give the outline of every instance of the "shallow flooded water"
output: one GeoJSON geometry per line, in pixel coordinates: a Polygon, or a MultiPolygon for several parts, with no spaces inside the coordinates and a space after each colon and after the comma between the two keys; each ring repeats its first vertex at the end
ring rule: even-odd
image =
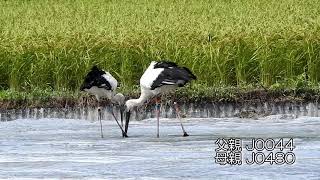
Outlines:
{"type": "Polygon", "coordinates": [[[183,119],[186,129],[191,136],[182,138],[182,132],[177,119],[161,119],[160,126],[160,138],[156,138],[156,119],[148,119],[141,121],[132,121],[129,130],[129,138],[123,139],[115,121],[103,121],[105,138],[101,139],[99,132],[99,122],[95,121],[68,119],[21,119],[0,123],[0,179],[9,178],[17,178],[84,179],[175,179],[179,177],[187,179],[318,179],[320,175],[320,117],[300,117],[276,115],[256,119],[226,118],[199,118],[183,119]],[[228,138],[230,137],[240,138],[244,141],[248,141],[252,138],[293,138],[295,147],[293,151],[296,157],[296,162],[292,165],[272,165],[268,164],[258,165],[248,165],[244,163],[240,165],[220,165],[215,162],[215,150],[218,146],[214,142],[219,138],[228,138]]]}

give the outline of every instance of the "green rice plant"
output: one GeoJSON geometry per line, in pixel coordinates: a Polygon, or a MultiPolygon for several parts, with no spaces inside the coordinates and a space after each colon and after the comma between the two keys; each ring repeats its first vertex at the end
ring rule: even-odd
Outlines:
{"type": "Polygon", "coordinates": [[[300,82],[301,77],[305,77],[306,83],[315,87],[319,84],[320,78],[318,71],[320,67],[319,55],[320,51],[319,31],[320,19],[320,3],[315,0],[290,0],[286,1],[266,0],[256,1],[252,0],[234,1],[220,0],[216,1],[202,0],[179,1],[169,0],[157,0],[153,1],[141,0],[111,1],[97,0],[93,1],[77,0],[47,0],[41,1],[31,0],[26,1],[14,0],[0,2],[0,90],[10,89],[19,91],[32,92],[35,88],[47,91],[60,91],[77,92],[85,74],[95,64],[111,72],[119,81],[123,92],[136,91],[140,76],[152,60],[168,59],[190,68],[198,78],[191,88],[207,86],[207,89],[225,87],[255,87],[261,85],[267,88],[280,83],[291,88],[293,82],[300,82]]]}

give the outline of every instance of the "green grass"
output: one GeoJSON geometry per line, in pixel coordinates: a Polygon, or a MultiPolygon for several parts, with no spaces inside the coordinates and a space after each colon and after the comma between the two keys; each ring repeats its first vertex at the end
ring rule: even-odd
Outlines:
{"type": "MultiPolygon", "coordinates": [[[[95,64],[111,72],[121,83],[121,91],[128,92],[136,89],[143,71],[152,60],[169,59],[192,69],[198,79],[192,86],[190,91],[197,89],[209,89],[223,87],[253,87],[262,86],[266,88],[294,88],[305,85],[318,86],[320,79],[320,14],[320,2],[316,0],[289,0],[285,1],[273,0],[219,0],[215,1],[207,0],[191,0],[187,1],[161,0],[150,1],[146,0],[128,0],[124,1],[108,0],[13,0],[0,2],[0,89],[30,93],[34,91],[53,92],[67,92],[76,93],[87,71],[95,64]]],[[[208,90],[211,94],[216,91],[208,90]]],[[[11,94],[6,91],[2,94],[11,94]]],[[[193,92],[198,95],[202,92],[193,92]]]]}

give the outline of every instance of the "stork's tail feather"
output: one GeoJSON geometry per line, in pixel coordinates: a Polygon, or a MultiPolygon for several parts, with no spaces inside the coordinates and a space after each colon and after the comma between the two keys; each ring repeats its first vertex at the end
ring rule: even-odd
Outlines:
{"type": "Polygon", "coordinates": [[[197,78],[188,68],[184,67],[182,68],[187,71],[191,79],[196,80],[197,78]]]}

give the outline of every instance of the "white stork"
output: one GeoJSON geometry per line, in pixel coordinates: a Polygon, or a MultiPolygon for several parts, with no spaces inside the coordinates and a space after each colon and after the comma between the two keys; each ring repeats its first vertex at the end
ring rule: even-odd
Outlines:
{"type": "MultiPolygon", "coordinates": [[[[95,96],[98,102],[98,114],[100,122],[100,125],[101,135],[103,139],[102,126],[101,115],[100,102],[101,98],[107,98],[111,100],[112,104],[116,104],[120,105],[121,115],[121,122],[123,122],[122,117],[123,111],[121,106],[123,106],[125,98],[123,94],[120,93],[116,94],[116,89],[118,85],[117,81],[110,73],[100,69],[96,66],[93,66],[91,70],[87,75],[83,83],[80,88],[81,91],[85,91],[95,96]]],[[[127,136],[122,127],[119,123],[113,112],[113,109],[110,109],[111,113],[115,119],[122,132],[123,137],[127,137],[127,136]]]]}
{"type": "MultiPolygon", "coordinates": [[[[137,99],[133,99],[126,101],[125,106],[126,104],[126,114],[125,133],[127,133],[130,119],[131,110],[135,107],[140,106],[144,103],[149,99],[160,94],[164,94],[183,86],[192,80],[196,80],[196,76],[186,67],[180,67],[175,63],[166,61],[162,61],[158,62],[152,61],[151,63],[142,76],[140,80],[141,96],[137,99]]],[[[159,137],[159,116],[160,112],[158,102],[157,104],[157,137],[159,137]]],[[[183,133],[184,136],[188,136],[183,126],[180,118],[179,118],[183,133]]],[[[175,102],[176,111],[179,117],[177,104],[175,102]]]]}

